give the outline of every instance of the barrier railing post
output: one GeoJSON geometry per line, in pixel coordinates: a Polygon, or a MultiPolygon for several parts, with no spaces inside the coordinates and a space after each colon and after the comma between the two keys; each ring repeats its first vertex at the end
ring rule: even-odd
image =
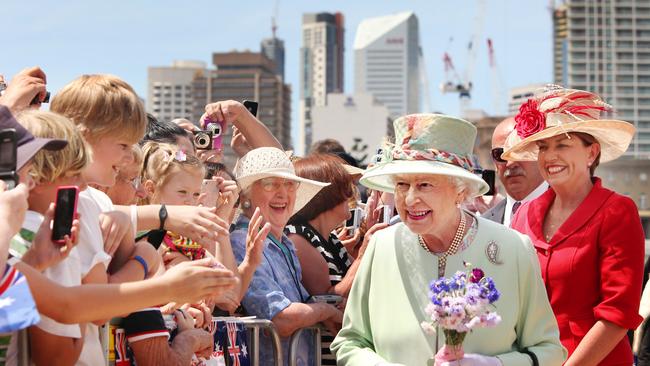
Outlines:
{"type": "Polygon", "coordinates": [[[251,342],[251,346],[253,349],[251,360],[251,364],[254,366],[260,366],[259,359],[260,340],[259,333],[260,329],[265,329],[269,331],[271,337],[270,337],[274,350],[275,366],[283,366],[283,359],[282,348],[279,336],[272,322],[264,319],[238,319],[236,320],[242,322],[247,329],[252,330],[252,334],[249,335],[251,342]]]}
{"type": "Polygon", "coordinates": [[[316,366],[321,366],[321,346],[321,328],[317,326],[312,326],[299,329],[291,336],[289,348],[289,366],[297,366],[297,355],[298,345],[303,331],[307,330],[311,330],[314,340],[313,344],[315,348],[314,353],[316,366]]]}

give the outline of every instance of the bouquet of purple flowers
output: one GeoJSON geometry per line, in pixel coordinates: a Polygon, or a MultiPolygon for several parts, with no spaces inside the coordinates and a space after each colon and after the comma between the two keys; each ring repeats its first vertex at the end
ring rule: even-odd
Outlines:
{"type": "Polygon", "coordinates": [[[465,264],[469,268],[467,272],[458,271],[450,278],[442,278],[432,281],[429,286],[431,303],[424,309],[431,321],[422,322],[421,327],[426,333],[431,335],[435,333],[435,325],[442,327],[446,340],[445,345],[438,353],[435,358],[437,363],[456,360],[463,357],[462,343],[467,333],[476,328],[496,326],[502,319],[494,310],[493,303],[499,299],[500,293],[496,288],[493,279],[485,276],[484,271],[478,268],[471,269],[471,264],[465,264]]]}

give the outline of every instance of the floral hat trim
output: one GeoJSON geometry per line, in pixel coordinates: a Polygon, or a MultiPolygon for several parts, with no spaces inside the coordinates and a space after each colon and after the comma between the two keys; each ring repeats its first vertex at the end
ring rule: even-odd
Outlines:
{"type": "MultiPolygon", "coordinates": [[[[566,89],[557,85],[548,85],[543,94],[539,97],[529,99],[521,105],[519,112],[515,117],[515,128],[517,135],[523,139],[542,131],[552,126],[548,124],[548,115],[552,113],[564,115],[570,117],[574,122],[588,120],[595,120],[599,119],[600,112],[610,112],[613,110],[612,106],[604,102],[596,94],[584,91],[566,89]]],[[[560,119],[554,119],[554,126],[563,124],[560,119]]]]}
{"type": "Polygon", "coordinates": [[[393,146],[386,146],[384,149],[386,152],[378,165],[384,163],[388,163],[394,160],[421,160],[442,162],[460,167],[471,172],[477,169],[469,157],[435,149],[417,150],[402,147],[402,149],[393,144],[389,144],[393,146]]]}
{"type": "Polygon", "coordinates": [[[472,172],[476,169],[471,158],[467,156],[433,148],[423,149],[413,149],[412,145],[417,142],[419,137],[427,127],[430,120],[429,118],[424,118],[420,115],[410,115],[406,117],[405,131],[404,129],[402,138],[399,145],[385,141],[383,145],[383,155],[378,165],[396,160],[420,160],[441,162],[457,166],[472,172]]]}

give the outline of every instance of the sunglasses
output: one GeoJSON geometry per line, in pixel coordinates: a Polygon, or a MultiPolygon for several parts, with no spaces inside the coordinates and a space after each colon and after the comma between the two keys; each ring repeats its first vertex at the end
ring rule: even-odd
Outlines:
{"type": "Polygon", "coordinates": [[[499,148],[493,148],[491,151],[491,156],[495,163],[502,163],[500,164],[507,163],[507,161],[503,159],[502,159],[501,155],[503,154],[504,150],[502,147],[497,147],[499,148]]]}

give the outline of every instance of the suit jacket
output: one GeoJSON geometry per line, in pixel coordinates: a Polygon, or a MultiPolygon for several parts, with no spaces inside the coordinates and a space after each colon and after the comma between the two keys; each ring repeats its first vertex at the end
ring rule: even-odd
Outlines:
{"type": "Polygon", "coordinates": [[[507,201],[507,199],[505,198],[498,203],[493,207],[483,213],[481,217],[498,223],[503,224],[504,220],[505,209],[507,201]]]}
{"type": "MultiPolygon", "coordinates": [[[[560,227],[548,243],[544,240],[543,225],[548,209],[556,197],[552,188],[537,199],[522,206],[514,217],[512,227],[530,237],[536,249],[548,295],[559,326],[562,344],[572,353],[586,334],[598,320],[606,320],[627,329],[635,329],[642,321],[638,313],[642,285],[644,252],[644,235],[635,203],[629,198],[602,187],[600,179],[595,178],[593,188],[585,199],[560,227]]],[[[630,365],[633,361],[632,352],[628,340],[625,336],[599,365],[630,365]]]]}

